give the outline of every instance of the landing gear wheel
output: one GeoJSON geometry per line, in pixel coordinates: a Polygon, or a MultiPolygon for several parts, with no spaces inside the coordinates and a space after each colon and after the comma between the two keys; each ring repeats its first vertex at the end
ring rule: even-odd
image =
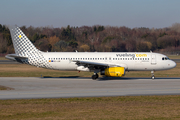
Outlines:
{"type": "Polygon", "coordinates": [[[97,75],[96,73],[96,80],[99,76],[98,73],[97,75]]]}
{"type": "Polygon", "coordinates": [[[96,79],[96,75],[92,75],[92,79],[95,80],[96,79]]]}
{"type": "Polygon", "coordinates": [[[99,76],[96,72],[93,76],[92,74],[92,79],[94,80],[98,78],[99,76]]]}
{"type": "Polygon", "coordinates": [[[154,76],[151,77],[153,81],[155,78],[155,76],[154,76]]]}

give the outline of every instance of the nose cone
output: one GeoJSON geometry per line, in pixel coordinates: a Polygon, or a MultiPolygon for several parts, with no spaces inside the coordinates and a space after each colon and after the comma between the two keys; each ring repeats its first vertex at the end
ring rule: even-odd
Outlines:
{"type": "Polygon", "coordinates": [[[170,66],[173,68],[176,67],[176,62],[172,61],[171,62],[170,66]]]}

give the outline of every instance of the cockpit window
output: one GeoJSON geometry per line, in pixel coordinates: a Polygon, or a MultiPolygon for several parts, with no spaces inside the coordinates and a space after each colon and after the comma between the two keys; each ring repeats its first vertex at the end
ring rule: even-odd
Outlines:
{"type": "Polygon", "coordinates": [[[162,60],[171,60],[167,57],[162,57],[162,60]]]}

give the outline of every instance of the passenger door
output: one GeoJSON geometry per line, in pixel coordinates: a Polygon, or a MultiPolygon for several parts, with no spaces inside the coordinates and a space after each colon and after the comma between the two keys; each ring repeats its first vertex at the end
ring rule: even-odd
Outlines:
{"type": "Polygon", "coordinates": [[[154,65],[156,64],[156,55],[152,54],[151,55],[151,64],[154,65]]]}

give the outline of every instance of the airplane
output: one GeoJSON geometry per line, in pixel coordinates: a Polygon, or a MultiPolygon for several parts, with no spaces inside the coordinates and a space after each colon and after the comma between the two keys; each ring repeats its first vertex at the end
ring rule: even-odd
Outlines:
{"type": "Polygon", "coordinates": [[[15,50],[15,54],[9,54],[5,56],[6,58],[30,65],[39,67],[44,68],[57,70],[78,71],[93,71],[94,73],[92,76],[93,81],[99,77],[98,73],[105,76],[112,77],[121,77],[125,76],[126,71],[151,71],[151,78],[155,80],[154,71],[173,69],[172,68],[176,67],[176,63],[168,58],[167,56],[159,53],[147,52],[76,52],[43,52],[37,49],[31,42],[25,34],[21,31],[19,27],[15,26],[9,26],[9,29],[11,34],[13,45],[15,50]]]}

